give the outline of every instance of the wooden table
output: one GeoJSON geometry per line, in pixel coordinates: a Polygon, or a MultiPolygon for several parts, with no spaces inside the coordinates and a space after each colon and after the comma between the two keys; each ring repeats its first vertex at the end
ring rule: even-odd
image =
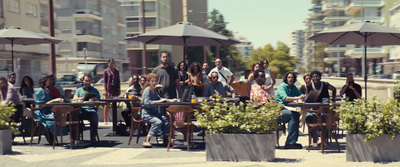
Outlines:
{"type": "Polygon", "coordinates": [[[63,105],[68,106],[74,107],[91,106],[97,106],[104,105],[107,103],[101,102],[76,102],[68,103],[58,102],[60,103],[54,102],[56,103],[52,103],[46,104],[46,107],[61,106],[65,106],[63,105]]]}

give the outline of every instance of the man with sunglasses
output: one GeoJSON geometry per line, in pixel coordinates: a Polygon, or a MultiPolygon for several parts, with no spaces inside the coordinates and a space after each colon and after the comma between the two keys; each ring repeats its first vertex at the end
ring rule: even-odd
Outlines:
{"type": "Polygon", "coordinates": [[[227,84],[223,84],[222,82],[218,81],[219,75],[218,77],[218,72],[214,71],[212,72],[211,73],[211,83],[208,84],[205,89],[205,97],[214,96],[216,96],[217,92],[221,97],[227,97],[227,95],[226,91],[230,92],[231,93],[233,98],[236,97],[236,93],[234,89],[229,85],[227,84]]]}

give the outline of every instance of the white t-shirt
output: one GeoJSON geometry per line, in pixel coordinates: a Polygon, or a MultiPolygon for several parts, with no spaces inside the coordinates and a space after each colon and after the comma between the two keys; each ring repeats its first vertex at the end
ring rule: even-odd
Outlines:
{"type": "Polygon", "coordinates": [[[221,68],[219,71],[217,67],[216,67],[214,68],[209,72],[208,76],[211,78],[212,72],[214,71],[218,73],[218,81],[223,83],[224,84],[229,84],[229,83],[231,80],[231,78],[233,74],[229,69],[225,67],[221,67],[221,68]],[[225,76],[223,78],[221,75],[221,74],[225,76]]]}

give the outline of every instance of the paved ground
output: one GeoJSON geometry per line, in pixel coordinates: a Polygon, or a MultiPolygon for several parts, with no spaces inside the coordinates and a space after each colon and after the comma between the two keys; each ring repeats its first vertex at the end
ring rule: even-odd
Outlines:
{"type": "MultiPolygon", "coordinates": [[[[337,167],[356,166],[382,166],[389,167],[400,166],[400,162],[381,163],[365,162],[346,162],[345,153],[346,144],[344,135],[339,139],[341,151],[342,152],[338,153],[334,144],[330,145],[325,154],[321,154],[319,148],[313,148],[309,153],[306,147],[300,150],[286,150],[282,148],[277,148],[275,153],[276,159],[272,162],[224,162],[206,161],[205,149],[200,137],[196,137],[195,143],[197,147],[190,152],[185,151],[185,147],[180,147],[183,149],[173,149],[167,152],[165,147],[156,144],[154,148],[147,149],[142,148],[140,144],[145,137],[141,137],[138,145],[134,142],[129,147],[127,144],[128,140],[128,136],[103,136],[111,131],[111,126],[100,123],[100,143],[95,145],[88,144],[88,132],[85,130],[85,142],[81,145],[70,150],[68,145],[64,146],[58,146],[53,150],[44,138],[41,143],[36,145],[37,141],[35,138],[33,146],[24,145],[21,137],[17,137],[13,146],[13,154],[0,156],[0,167],[31,166],[167,166],[182,167],[205,166],[244,166],[248,167],[265,166],[333,166],[337,167]]],[[[302,134],[299,139],[299,143],[307,145],[307,136],[302,134]]],[[[280,139],[280,144],[283,145],[287,137],[283,135],[280,139]]],[[[156,143],[156,139],[152,139],[152,143],[156,143]]],[[[178,140],[183,138],[178,135],[178,140]]],[[[66,136],[64,141],[68,141],[66,136]]],[[[179,140],[177,144],[182,144],[179,140]]]]}

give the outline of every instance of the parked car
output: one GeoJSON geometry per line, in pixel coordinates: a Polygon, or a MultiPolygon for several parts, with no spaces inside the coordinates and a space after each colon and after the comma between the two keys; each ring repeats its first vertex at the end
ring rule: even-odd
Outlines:
{"type": "Polygon", "coordinates": [[[102,78],[97,82],[95,83],[98,84],[103,84],[104,83],[104,79],[102,78]]]}
{"type": "Polygon", "coordinates": [[[70,85],[77,84],[76,80],[76,76],[74,75],[64,75],[64,76],[58,79],[57,78],[57,83],[59,83],[61,85],[70,85]]]}

